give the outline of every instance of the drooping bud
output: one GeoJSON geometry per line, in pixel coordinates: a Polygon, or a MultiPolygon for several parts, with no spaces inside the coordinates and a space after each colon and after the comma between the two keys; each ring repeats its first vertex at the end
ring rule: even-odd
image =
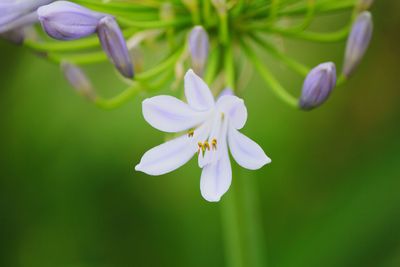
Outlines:
{"type": "Polygon", "coordinates": [[[105,16],[104,14],[94,12],[86,8],[68,1],[58,1],[39,8],[37,12],[43,28],[50,37],[60,40],[72,40],[82,38],[90,35],[96,32],[99,20],[105,16]]]}
{"type": "Polygon", "coordinates": [[[32,24],[38,21],[37,16],[35,12],[39,7],[50,3],[55,0],[26,0],[22,1],[14,0],[3,0],[0,4],[0,33],[8,32],[24,26],[32,24]]]}
{"type": "Polygon", "coordinates": [[[373,4],[374,0],[358,0],[357,7],[358,11],[363,11],[368,10],[371,6],[373,4]]]}
{"type": "Polygon", "coordinates": [[[189,37],[189,48],[192,60],[192,66],[194,70],[200,77],[203,73],[205,65],[207,61],[209,50],[209,38],[207,33],[202,26],[196,26],[191,30],[189,37]]]}
{"type": "Polygon", "coordinates": [[[130,54],[128,49],[124,38],[120,28],[114,18],[115,17],[107,16],[100,20],[98,27],[98,33],[99,39],[103,49],[107,55],[110,60],[124,77],[129,78],[133,78],[134,74],[134,70],[130,54]]]}
{"type": "Polygon", "coordinates": [[[336,69],[335,64],[331,62],[327,62],[319,65],[311,70],[305,79],[302,90],[302,94],[299,103],[300,108],[304,110],[310,110],[319,106],[325,102],[328,98],[332,90],[336,85],[336,69]]]}
{"type": "Polygon", "coordinates": [[[95,97],[95,93],[91,83],[89,79],[83,71],[78,67],[68,62],[62,62],[61,64],[61,68],[63,72],[65,77],[67,80],[71,85],[80,95],[84,96],[92,101],[95,97]]]}
{"type": "Polygon", "coordinates": [[[365,12],[360,13],[352,27],[350,34],[347,41],[344,63],[343,70],[343,74],[348,78],[353,72],[359,64],[363,57],[369,45],[372,35],[373,28],[372,17],[368,11],[363,11],[365,12]]]}

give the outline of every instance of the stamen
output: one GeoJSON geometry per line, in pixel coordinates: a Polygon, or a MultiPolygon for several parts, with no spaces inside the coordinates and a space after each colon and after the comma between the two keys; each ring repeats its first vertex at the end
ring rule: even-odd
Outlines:
{"type": "Polygon", "coordinates": [[[192,129],[188,131],[188,137],[190,138],[194,136],[194,129],[192,129]]]}
{"type": "Polygon", "coordinates": [[[199,155],[201,151],[203,154],[204,150],[204,147],[202,142],[198,142],[198,153],[199,155]]]}
{"type": "Polygon", "coordinates": [[[217,140],[214,138],[213,137],[211,144],[212,145],[212,149],[217,150],[217,140]]]}
{"type": "Polygon", "coordinates": [[[210,150],[210,146],[207,140],[206,142],[205,140],[204,144],[204,148],[208,150],[209,151],[210,150]]]}

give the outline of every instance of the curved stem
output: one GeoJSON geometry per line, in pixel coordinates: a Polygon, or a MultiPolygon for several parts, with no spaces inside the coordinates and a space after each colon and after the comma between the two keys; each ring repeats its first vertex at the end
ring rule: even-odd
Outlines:
{"type": "Polygon", "coordinates": [[[138,83],[134,83],[133,85],[118,95],[109,99],[102,98],[97,96],[93,101],[98,107],[105,109],[114,109],[120,106],[125,103],[129,100],[134,96],[135,96],[139,93],[141,88],[139,84],[138,83]]]}
{"type": "MultiPolygon", "coordinates": [[[[28,47],[37,51],[46,52],[69,52],[78,50],[82,50],[99,47],[100,43],[97,36],[86,38],[78,40],[68,41],[59,41],[41,42],[37,42],[33,40],[28,40],[30,39],[24,41],[24,45],[28,47]]],[[[129,37],[137,31],[136,29],[127,29],[123,31],[124,37],[129,37]]]]}
{"type": "Polygon", "coordinates": [[[250,34],[250,37],[262,48],[268,50],[269,53],[273,56],[287,65],[288,67],[302,76],[306,77],[308,74],[310,70],[310,68],[292,58],[284,53],[281,52],[271,44],[268,42],[262,39],[257,35],[253,33],[254,34],[250,34]]]}
{"type": "Polygon", "coordinates": [[[272,90],[275,94],[277,96],[285,103],[289,105],[289,106],[297,109],[298,107],[298,100],[287,92],[268,69],[268,68],[264,66],[260,60],[248,46],[243,42],[241,42],[242,46],[242,48],[245,52],[250,61],[251,61],[265,82],[272,90]]]}

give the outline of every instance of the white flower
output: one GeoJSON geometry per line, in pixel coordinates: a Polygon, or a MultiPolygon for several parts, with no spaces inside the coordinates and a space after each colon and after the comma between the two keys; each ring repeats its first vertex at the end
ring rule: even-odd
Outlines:
{"type": "Polygon", "coordinates": [[[228,151],[228,147],[233,157],[240,166],[253,170],[258,169],[271,162],[259,145],[238,131],[245,125],[247,118],[247,111],[243,100],[228,92],[223,93],[215,103],[212,93],[204,81],[190,69],[185,76],[185,94],[188,104],[174,97],[162,95],[143,100],[143,114],[145,119],[150,125],[159,130],[171,133],[189,131],[184,135],[153,148],[145,153],[140,162],[134,169],[152,175],[161,175],[173,171],[186,163],[198,152],[198,165],[202,170],[200,186],[202,196],[208,201],[219,201],[223,194],[228,190],[231,183],[232,173],[228,151]]]}

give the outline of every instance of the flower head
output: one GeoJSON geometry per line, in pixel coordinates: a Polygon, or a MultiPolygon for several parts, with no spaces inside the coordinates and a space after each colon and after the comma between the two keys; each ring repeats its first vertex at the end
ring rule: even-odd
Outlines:
{"type": "Polygon", "coordinates": [[[213,96],[205,82],[190,69],[185,76],[185,94],[187,103],[173,97],[163,95],[150,98],[143,101],[143,114],[146,121],[156,129],[166,132],[178,132],[187,131],[184,135],[153,148],[145,153],[135,169],[151,175],[161,175],[172,171],[180,167],[190,160],[197,152],[198,156],[198,164],[202,171],[200,185],[202,196],[209,201],[219,201],[223,194],[228,190],[231,183],[232,173],[228,150],[239,165],[245,168],[253,170],[258,169],[271,162],[259,145],[238,131],[245,126],[247,118],[247,111],[243,100],[233,95],[228,91],[215,101],[213,96]]]}
{"type": "Polygon", "coordinates": [[[327,63],[323,63],[312,69],[305,79],[303,86],[302,93],[299,104],[301,108],[305,110],[309,110],[317,107],[324,103],[328,98],[332,90],[336,85],[336,68],[334,63],[329,62],[327,63]]]}
{"type": "Polygon", "coordinates": [[[43,28],[50,37],[60,40],[72,40],[82,38],[90,35],[96,32],[99,20],[104,17],[104,14],[98,13],[76,4],[66,1],[57,1],[53,3],[39,8],[37,12],[43,28]]]}
{"type": "Polygon", "coordinates": [[[372,17],[369,11],[365,11],[360,13],[352,27],[350,34],[347,41],[343,70],[343,74],[348,77],[352,74],[357,67],[361,61],[369,45],[372,35],[373,28],[372,17]]]}

